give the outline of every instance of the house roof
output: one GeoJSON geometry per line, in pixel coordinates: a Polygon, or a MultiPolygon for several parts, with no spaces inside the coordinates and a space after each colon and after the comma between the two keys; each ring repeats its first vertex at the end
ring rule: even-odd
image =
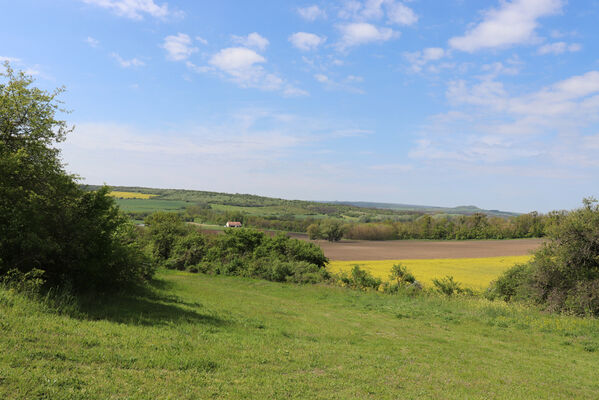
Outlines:
{"type": "Polygon", "coordinates": [[[242,225],[241,222],[233,221],[228,221],[227,224],[229,225],[240,226],[242,225]]]}

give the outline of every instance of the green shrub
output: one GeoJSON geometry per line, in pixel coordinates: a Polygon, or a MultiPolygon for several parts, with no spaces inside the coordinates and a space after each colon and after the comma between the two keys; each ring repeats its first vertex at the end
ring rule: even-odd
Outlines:
{"type": "Polygon", "coordinates": [[[440,279],[433,279],[432,281],[436,290],[439,292],[444,294],[448,296],[452,296],[454,294],[459,294],[464,293],[464,289],[462,288],[460,283],[454,280],[453,276],[447,276],[440,279]]]}
{"type": "Polygon", "coordinates": [[[352,288],[365,290],[370,289],[377,289],[382,285],[382,280],[371,275],[367,270],[361,269],[359,265],[355,265],[352,269],[349,275],[344,273],[339,274],[337,277],[337,281],[344,285],[352,288]]]}
{"type": "Polygon", "coordinates": [[[528,292],[530,287],[531,269],[529,265],[526,264],[522,265],[517,265],[504,272],[496,281],[492,282],[485,296],[491,300],[498,298],[507,301],[514,299],[523,300],[530,296],[528,292]]]}
{"type": "Polygon", "coordinates": [[[533,259],[525,266],[519,266],[507,271],[492,286],[490,291],[507,300],[527,298],[552,311],[562,311],[583,315],[599,315],[599,207],[595,199],[584,199],[582,208],[567,213],[559,212],[550,214],[550,222],[546,228],[549,239],[535,254],[533,259]]]}

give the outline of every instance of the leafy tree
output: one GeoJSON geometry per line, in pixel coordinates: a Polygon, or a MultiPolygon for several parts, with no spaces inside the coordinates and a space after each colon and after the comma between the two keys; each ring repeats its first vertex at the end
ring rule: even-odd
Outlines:
{"type": "Polygon", "coordinates": [[[152,214],[145,219],[144,223],[148,228],[148,233],[152,246],[154,256],[161,260],[165,260],[169,258],[175,244],[179,237],[183,235],[188,231],[183,220],[179,214],[170,212],[159,211],[152,214]]]}
{"type": "Polygon", "coordinates": [[[147,259],[135,241],[133,228],[125,217],[120,214],[106,187],[94,192],[84,192],[77,184],[75,178],[64,171],[56,144],[63,141],[72,128],[63,120],[57,119],[57,114],[64,111],[57,97],[64,89],[48,92],[32,86],[33,79],[21,72],[16,72],[5,62],[5,72],[0,74],[0,139],[0,229],[0,276],[15,270],[24,274],[39,269],[48,285],[71,284],[76,291],[91,288],[108,288],[146,277],[152,273],[147,259]]]}
{"type": "Polygon", "coordinates": [[[550,222],[546,229],[549,240],[535,254],[533,259],[528,265],[515,267],[502,275],[492,287],[490,292],[504,299],[529,299],[553,311],[565,311],[578,314],[599,315],[599,206],[595,199],[584,199],[582,208],[566,213],[551,213],[550,222]]]}
{"type": "Polygon", "coordinates": [[[310,240],[322,239],[323,237],[320,227],[320,225],[316,223],[312,224],[307,227],[307,232],[310,240]]]}
{"type": "Polygon", "coordinates": [[[324,238],[331,242],[339,241],[343,236],[344,232],[342,226],[340,222],[335,220],[326,220],[321,226],[321,231],[324,238]]]}

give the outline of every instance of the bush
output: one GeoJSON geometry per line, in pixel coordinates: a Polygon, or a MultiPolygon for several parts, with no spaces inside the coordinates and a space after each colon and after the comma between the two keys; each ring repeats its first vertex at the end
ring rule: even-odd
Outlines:
{"type": "Polygon", "coordinates": [[[347,286],[356,289],[360,289],[364,290],[371,289],[377,289],[381,286],[382,282],[380,278],[376,278],[369,273],[368,271],[361,269],[359,265],[355,265],[352,269],[349,275],[343,273],[337,276],[337,280],[344,286],[347,286]]]}
{"type": "Polygon", "coordinates": [[[532,261],[526,266],[517,267],[508,271],[497,280],[491,289],[506,300],[523,298],[527,298],[551,311],[562,311],[583,315],[599,315],[599,234],[599,207],[595,199],[584,199],[582,208],[566,213],[554,213],[550,215],[550,222],[547,228],[548,241],[536,252],[532,261]]]}
{"type": "Polygon", "coordinates": [[[406,283],[411,284],[415,282],[416,280],[413,274],[407,270],[407,267],[401,264],[395,264],[392,268],[390,276],[390,279],[397,280],[397,285],[406,284],[406,283]]]}
{"type": "Polygon", "coordinates": [[[530,287],[531,269],[529,265],[523,264],[525,265],[517,265],[504,272],[496,281],[492,282],[489,289],[486,294],[486,297],[491,300],[498,298],[507,301],[514,299],[523,300],[530,296],[527,289],[530,287]]]}
{"type": "Polygon", "coordinates": [[[432,281],[437,291],[444,294],[448,296],[452,296],[454,294],[459,294],[464,293],[464,289],[462,288],[460,283],[454,280],[453,276],[447,276],[441,279],[433,279],[432,281]]]}

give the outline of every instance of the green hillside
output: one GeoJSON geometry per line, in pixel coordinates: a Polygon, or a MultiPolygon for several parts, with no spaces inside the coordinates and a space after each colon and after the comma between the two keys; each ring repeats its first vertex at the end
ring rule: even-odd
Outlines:
{"type": "Polygon", "coordinates": [[[5,399],[396,399],[442,398],[447,399],[501,399],[598,398],[599,388],[596,372],[599,368],[599,322],[595,320],[543,314],[533,310],[475,299],[447,299],[439,297],[404,297],[321,286],[300,286],[237,278],[162,272],[148,292],[92,299],[86,304],[56,310],[0,288],[0,383],[0,398],[5,399]]]}

